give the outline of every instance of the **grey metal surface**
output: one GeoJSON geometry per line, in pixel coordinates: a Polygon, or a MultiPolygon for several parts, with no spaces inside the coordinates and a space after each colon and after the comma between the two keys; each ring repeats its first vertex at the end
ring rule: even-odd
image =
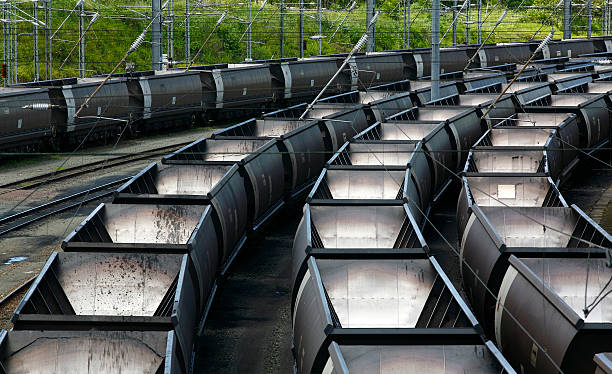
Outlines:
{"type": "Polygon", "coordinates": [[[328,305],[325,299],[324,290],[318,268],[314,260],[310,259],[308,262],[308,269],[298,289],[292,315],[293,319],[293,332],[295,349],[298,353],[296,359],[296,368],[298,373],[311,373],[317,364],[317,357],[320,349],[324,349],[323,345],[326,338],[326,331],[334,326],[328,305]]]}
{"type": "Polygon", "coordinates": [[[388,53],[369,53],[369,54],[353,57],[353,62],[348,64],[351,65],[351,70],[355,70],[357,80],[353,84],[353,89],[358,87],[364,89],[381,84],[402,80],[407,78],[407,68],[403,55],[398,53],[394,54],[388,53]]]}
{"type": "Polygon", "coordinates": [[[51,104],[48,89],[42,88],[0,88],[0,121],[2,124],[0,127],[0,143],[9,143],[16,139],[11,139],[10,136],[19,136],[20,134],[25,137],[39,138],[50,135],[52,123],[52,115],[53,111],[49,108],[45,110],[39,110],[27,109],[28,106],[35,106],[40,105],[44,107],[51,104]]]}
{"type": "Polygon", "coordinates": [[[555,187],[553,187],[547,177],[522,176],[504,177],[486,177],[471,176],[466,177],[469,190],[474,202],[480,206],[484,207],[489,206],[523,206],[542,207],[549,193],[558,194],[555,187]]]}
{"type": "Polygon", "coordinates": [[[393,248],[403,222],[406,216],[403,206],[310,206],[312,221],[317,230],[325,248],[393,248]]]}
{"type": "Polygon", "coordinates": [[[566,247],[573,232],[578,215],[570,208],[560,207],[546,207],[542,208],[528,207],[507,208],[503,207],[481,207],[484,213],[489,221],[508,247],[566,247]]]}
{"type": "Polygon", "coordinates": [[[212,188],[227,172],[231,167],[223,165],[163,165],[159,164],[158,169],[157,177],[154,182],[158,193],[170,195],[178,194],[183,195],[206,195],[212,188]]]}
{"type": "Polygon", "coordinates": [[[197,196],[204,197],[219,181],[228,171],[232,167],[228,165],[167,165],[159,163],[153,163],[118,190],[119,193],[140,194],[177,195],[197,196]]]}
{"type": "Polygon", "coordinates": [[[325,146],[321,130],[318,123],[309,123],[293,131],[286,133],[282,138],[283,144],[287,150],[287,155],[290,160],[291,170],[287,170],[291,175],[291,191],[298,194],[314,178],[315,178],[323,167],[327,158],[326,153],[328,151],[325,146]]]}
{"type": "Polygon", "coordinates": [[[255,64],[251,65],[243,65],[238,67],[223,69],[212,70],[217,93],[216,102],[216,108],[234,107],[250,103],[254,103],[266,101],[271,99],[275,96],[276,92],[273,86],[273,81],[272,76],[268,67],[260,64],[255,64]]]}
{"type": "Polygon", "coordinates": [[[490,139],[492,146],[497,147],[511,146],[524,147],[543,147],[551,134],[552,129],[541,129],[533,130],[535,129],[509,128],[495,128],[490,130],[488,138],[490,139]]]}
{"type": "MultiPolygon", "coordinates": [[[[306,59],[299,61],[282,63],[283,67],[283,74],[285,86],[284,95],[285,98],[293,98],[308,95],[313,95],[319,92],[330,79],[338,69],[338,63],[336,59],[324,59],[310,60],[306,59]]],[[[334,89],[339,91],[343,82],[339,81],[334,89]]]]}
{"type": "Polygon", "coordinates": [[[369,170],[371,171],[359,170],[326,170],[325,182],[331,193],[332,199],[396,199],[404,180],[405,172],[399,171],[369,170]]]}
{"type": "Polygon", "coordinates": [[[323,283],[333,307],[343,328],[414,328],[423,309],[436,275],[434,268],[427,259],[415,260],[316,260],[323,283]]]}
{"type": "Polygon", "coordinates": [[[266,143],[268,139],[238,139],[234,140],[224,139],[200,139],[164,158],[164,161],[169,161],[173,162],[186,161],[215,162],[235,162],[240,160],[266,143]]]}
{"type": "Polygon", "coordinates": [[[142,91],[144,108],[143,114],[144,118],[153,118],[162,115],[181,113],[188,113],[202,110],[202,83],[200,77],[200,72],[194,71],[189,72],[175,71],[167,71],[163,72],[157,72],[153,75],[140,77],[139,82],[142,91]]]}
{"type": "Polygon", "coordinates": [[[532,284],[513,267],[510,267],[501,285],[498,305],[495,312],[495,333],[498,346],[504,355],[516,366],[520,366],[526,374],[535,373],[558,373],[570,344],[577,332],[577,328],[538,291],[537,287],[532,284]],[[546,352],[542,351],[541,347],[546,347],[546,352]]]}
{"type": "Polygon", "coordinates": [[[462,108],[454,108],[450,106],[441,108],[437,107],[420,107],[418,110],[418,115],[417,120],[422,121],[445,121],[466,111],[462,108]]]}
{"type": "Polygon", "coordinates": [[[51,268],[74,310],[77,315],[140,316],[149,316],[154,314],[159,305],[179,271],[182,259],[182,255],[120,254],[88,253],[76,253],[58,253],[57,259],[51,268]]]}
{"type": "Polygon", "coordinates": [[[479,54],[480,67],[484,68],[499,65],[510,63],[520,63],[526,61],[533,54],[528,43],[501,43],[490,47],[486,46],[481,50],[484,52],[479,54]],[[482,58],[483,53],[485,58],[482,58]]]}
{"type": "Polygon", "coordinates": [[[283,202],[283,195],[285,191],[285,173],[282,153],[277,142],[271,142],[259,149],[259,151],[246,157],[243,162],[243,167],[250,181],[253,193],[253,200],[249,201],[253,204],[253,214],[252,219],[256,222],[262,220],[269,211],[279,204],[283,202]]]}
{"type": "Polygon", "coordinates": [[[389,122],[380,123],[380,140],[420,140],[423,138],[439,125],[439,122],[435,121],[428,122],[424,121],[393,121],[389,122]]]}
{"type": "Polygon", "coordinates": [[[594,356],[594,360],[597,366],[595,374],[612,374],[612,353],[599,353],[594,356]]]}
{"type": "Polygon", "coordinates": [[[612,299],[605,297],[586,317],[583,312],[585,305],[585,297],[587,306],[595,301],[600,291],[607,292],[611,287],[605,283],[612,277],[612,268],[606,267],[606,258],[556,258],[538,259],[527,258],[520,260],[539,277],[567,304],[588,323],[612,323],[612,299]],[[588,282],[587,279],[587,268],[588,270],[588,282]]]}
{"type": "Polygon", "coordinates": [[[188,241],[200,219],[206,207],[202,206],[185,206],[141,205],[107,204],[103,208],[102,218],[103,224],[111,239],[115,243],[137,243],[184,244],[188,241]]]}
{"type": "Polygon", "coordinates": [[[127,119],[131,113],[138,113],[139,111],[132,107],[131,96],[128,88],[126,79],[120,78],[110,79],[89,102],[87,106],[80,113],[78,118],[74,117],[75,113],[100,84],[103,78],[84,78],[79,80],[77,84],[64,86],[62,89],[66,103],[68,132],[75,130],[70,126],[81,124],[98,122],[109,123],[118,126],[122,122],[94,118],[99,116],[103,117],[112,118],[127,119]],[[95,117],[93,118],[81,118],[83,117],[95,117]]]}
{"type": "Polygon", "coordinates": [[[182,372],[173,358],[172,352],[167,352],[167,347],[171,347],[175,342],[172,333],[162,332],[115,332],[111,331],[73,332],[3,331],[6,335],[2,342],[2,363],[9,373],[25,374],[96,373],[127,373],[131,374],[156,373],[172,374],[182,372]],[[167,368],[159,368],[163,363],[167,368]]]}
{"type": "Polygon", "coordinates": [[[535,173],[541,168],[544,161],[544,155],[543,150],[519,150],[515,149],[509,150],[499,150],[495,149],[481,150],[475,149],[472,153],[472,159],[477,168],[478,172],[495,173],[535,173]]]}
{"type": "Polygon", "coordinates": [[[252,119],[219,131],[214,134],[215,137],[222,136],[241,136],[264,137],[279,137],[304,125],[304,121],[285,119],[277,119],[271,118],[269,119],[252,119]]]}
{"type": "Polygon", "coordinates": [[[517,121],[513,122],[514,125],[519,126],[537,126],[556,127],[560,125],[565,119],[571,115],[571,113],[564,113],[560,112],[550,113],[539,113],[521,112],[517,112],[516,117],[517,121]]]}
{"type": "Polygon", "coordinates": [[[245,178],[240,173],[237,165],[233,165],[232,167],[219,183],[217,183],[209,193],[212,205],[219,220],[221,229],[221,233],[217,234],[221,239],[220,243],[222,247],[220,263],[225,263],[235,251],[243,243],[246,232],[249,219],[249,202],[245,182],[245,178]]]}
{"type": "Polygon", "coordinates": [[[387,166],[396,165],[398,166],[407,165],[415,145],[414,143],[401,144],[391,143],[360,143],[351,143],[349,154],[352,165],[387,166]]]}
{"type": "Polygon", "coordinates": [[[340,112],[325,118],[325,126],[331,139],[332,147],[332,151],[337,151],[343,144],[354,136],[367,128],[369,124],[364,111],[363,107],[358,107],[352,110],[340,112]]]}
{"type": "MultiPolygon", "coordinates": [[[[501,373],[501,368],[495,357],[489,352],[486,346],[464,345],[428,345],[406,346],[362,346],[340,345],[340,351],[350,374],[385,374],[389,373],[418,374],[426,373],[437,374],[486,374],[501,373]]],[[[330,370],[324,373],[341,373],[329,358],[327,366],[330,370]]]]}

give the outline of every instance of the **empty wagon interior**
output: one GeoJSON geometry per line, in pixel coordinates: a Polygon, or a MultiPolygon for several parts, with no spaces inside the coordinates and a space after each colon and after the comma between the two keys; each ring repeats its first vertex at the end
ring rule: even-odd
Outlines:
{"type": "Polygon", "coordinates": [[[59,253],[44,271],[41,278],[27,294],[17,310],[18,314],[56,314],[110,316],[150,316],[169,315],[175,295],[179,273],[183,255],[121,254],[97,253],[74,253],[59,253]]]}
{"type": "Polygon", "coordinates": [[[322,248],[388,248],[401,247],[404,231],[411,227],[406,214],[404,206],[310,206],[310,213],[313,231],[316,231],[322,248]]]}
{"type": "Polygon", "coordinates": [[[186,244],[190,238],[205,211],[206,206],[131,204],[105,204],[100,207],[85,221],[83,225],[77,228],[71,241],[92,242],[135,243],[178,244],[186,244]]]}
{"type": "Polygon", "coordinates": [[[482,207],[489,206],[515,206],[538,207],[562,204],[562,198],[556,188],[547,177],[531,176],[495,177],[490,177],[468,176],[466,178],[472,200],[478,205],[482,207]]]}
{"type": "Polygon", "coordinates": [[[367,170],[348,170],[333,169],[326,170],[323,180],[316,187],[312,196],[313,198],[332,199],[394,199],[401,198],[403,190],[402,188],[405,176],[405,171],[367,170]]]}

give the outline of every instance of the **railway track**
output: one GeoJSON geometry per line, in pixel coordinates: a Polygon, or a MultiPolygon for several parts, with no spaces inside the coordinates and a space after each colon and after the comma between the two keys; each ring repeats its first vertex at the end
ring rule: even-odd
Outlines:
{"type": "Polygon", "coordinates": [[[0,299],[0,326],[5,327],[8,323],[16,307],[36,278],[37,277],[31,277],[18,285],[6,294],[0,299]]]}
{"type": "Polygon", "coordinates": [[[21,229],[33,223],[56,214],[61,213],[88,203],[112,196],[115,191],[115,187],[130,180],[132,177],[126,177],[69,195],[22,211],[2,218],[0,218],[0,237],[16,230],[21,229]]]}
{"type": "Polygon", "coordinates": [[[118,156],[110,158],[50,172],[7,183],[0,185],[0,189],[9,189],[13,190],[32,189],[43,185],[94,172],[126,165],[138,161],[157,158],[188,144],[190,142],[183,142],[147,150],[140,152],[118,156]]]}

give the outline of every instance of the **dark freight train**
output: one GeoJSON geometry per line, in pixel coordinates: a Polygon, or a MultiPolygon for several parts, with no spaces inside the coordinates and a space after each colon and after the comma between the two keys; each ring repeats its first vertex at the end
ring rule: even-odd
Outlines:
{"type": "Polygon", "coordinates": [[[593,60],[612,52],[610,39],[552,41],[504,96],[497,98],[521,64],[536,50],[537,42],[486,46],[477,53],[474,46],[442,50],[443,83],[440,98],[431,101],[429,50],[396,51],[356,55],[327,95],[306,111],[306,105],[334,74],[344,56],[265,61],[237,66],[219,65],[159,73],[141,72],[116,76],[77,119],[73,115],[100,79],[45,82],[2,90],[2,149],[30,149],[54,139],[62,142],[81,141],[86,134],[113,135],[126,123],[138,131],[220,116],[235,116],[246,107],[251,113],[287,107],[234,125],[193,143],[148,166],[118,190],[112,203],[99,205],[61,244],[65,252],[52,254],[13,315],[13,327],[0,335],[0,371],[11,373],[103,372],[108,373],[188,373],[193,364],[193,345],[222,278],[252,232],[259,229],[284,203],[308,196],[293,248],[292,322],[295,365],[297,373],[610,373],[612,302],[605,298],[611,273],[611,237],[578,208],[567,203],[558,189],[580,161],[610,144],[611,70],[593,60]],[[452,183],[463,186],[456,208],[460,245],[449,243],[458,252],[465,295],[452,281],[422,235],[430,211],[452,183]],[[580,303],[588,275],[588,317],[580,303]],[[471,69],[465,66],[475,53],[471,69]]]}

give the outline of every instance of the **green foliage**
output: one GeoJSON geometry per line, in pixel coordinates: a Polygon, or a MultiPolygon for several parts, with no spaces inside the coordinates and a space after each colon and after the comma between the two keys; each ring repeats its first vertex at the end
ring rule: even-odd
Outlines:
{"type": "MultiPolygon", "coordinates": [[[[150,15],[150,2],[141,0],[108,0],[101,3],[85,2],[99,5],[101,9],[87,8],[89,14],[98,10],[101,15],[86,35],[86,59],[87,75],[101,74],[110,71],[150,21],[137,13],[150,15]]],[[[195,15],[191,17],[191,55],[192,59],[217,22],[221,9],[230,8],[230,14],[211,37],[195,64],[235,63],[245,59],[246,39],[240,40],[246,29],[246,7],[242,1],[240,6],[233,0],[222,0],[196,11],[207,16],[195,15]]],[[[522,3],[521,9],[497,29],[490,42],[506,41],[531,38],[536,30],[543,29],[536,37],[542,37],[553,27],[559,29],[561,25],[561,9],[551,13],[558,0],[504,0],[500,3],[482,1],[483,7],[492,12],[483,28],[483,37],[487,34],[505,7],[512,9],[522,3]],[[536,7],[526,9],[522,7],[532,4],[536,7]]],[[[334,38],[329,38],[338,27],[351,0],[323,0],[322,4],[328,10],[323,13],[322,28],[327,38],[321,41],[321,53],[326,54],[348,52],[359,39],[365,29],[365,1],[361,0],[339,29],[334,38]]],[[[253,25],[253,59],[280,58],[280,0],[270,0],[253,25]]],[[[403,48],[404,13],[400,11],[399,0],[377,0],[377,10],[381,11],[376,30],[376,50],[382,50],[403,48]]],[[[53,74],[54,78],[77,76],[78,50],[73,51],[62,70],[58,69],[78,39],[78,18],[76,12],[68,17],[53,42],[53,74]]],[[[413,0],[411,8],[410,47],[428,47],[431,36],[430,0],[413,0]]],[[[18,76],[21,81],[34,80],[32,25],[25,22],[19,22],[18,76]]],[[[298,15],[294,2],[286,2],[285,31],[285,57],[298,56],[298,15]]],[[[185,62],[184,2],[175,1],[174,8],[176,16],[174,36],[175,62],[185,62]]],[[[308,37],[317,34],[316,13],[311,2],[306,2],[311,8],[304,12],[304,33],[306,37],[306,56],[317,54],[317,41],[308,37]]],[[[151,66],[150,32],[141,47],[129,56],[128,60],[138,70],[148,70],[151,66]]],[[[57,28],[69,13],[58,9],[73,9],[75,0],[53,0],[53,26],[57,28]]],[[[448,8],[443,8],[441,22],[442,35],[448,29],[453,17],[448,8]]],[[[41,58],[41,77],[45,77],[44,50],[44,31],[39,32],[39,54],[41,58]]],[[[586,17],[577,17],[574,21],[576,36],[583,34],[586,17]]],[[[465,19],[461,19],[458,25],[458,44],[465,43],[465,19]]],[[[594,20],[601,15],[599,9],[594,9],[593,34],[599,33],[602,25],[594,20]]],[[[452,31],[448,31],[442,43],[448,46],[452,41],[452,31]]],[[[476,42],[476,26],[472,25],[472,43],[476,42]]],[[[253,2],[253,16],[262,3],[253,2]]],[[[455,1],[443,1],[443,6],[452,6],[455,1]]],[[[24,11],[31,12],[30,5],[22,5],[24,11]]]]}

